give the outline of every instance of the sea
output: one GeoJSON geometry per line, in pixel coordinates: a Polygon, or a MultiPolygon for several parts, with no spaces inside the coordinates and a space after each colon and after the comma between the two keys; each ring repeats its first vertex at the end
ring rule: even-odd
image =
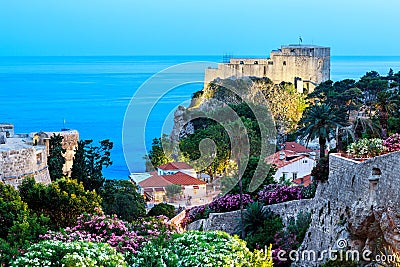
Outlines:
{"type": "MultiPolygon", "coordinates": [[[[78,130],[82,139],[93,139],[95,144],[104,139],[110,139],[114,144],[111,154],[113,165],[102,171],[107,179],[127,179],[130,172],[143,172],[145,168],[143,156],[150,147],[152,139],[171,131],[173,123],[173,111],[180,105],[188,105],[193,93],[202,89],[201,81],[176,86],[165,94],[161,87],[156,103],[152,103],[151,114],[147,114],[144,139],[134,138],[129,144],[130,156],[125,159],[123,145],[123,131],[128,131],[124,120],[129,106],[130,110],[127,116],[131,118],[143,116],[140,112],[141,106],[153,101],[156,91],[152,90],[147,91],[143,85],[156,77],[158,73],[177,65],[189,62],[222,62],[223,56],[105,56],[103,57],[0,57],[0,122],[9,122],[14,124],[16,133],[27,133],[43,131],[58,131],[65,128],[78,130]]],[[[395,72],[400,71],[400,56],[331,56],[331,79],[335,81],[348,78],[357,80],[368,71],[374,70],[385,76],[391,67],[395,72]]]]}

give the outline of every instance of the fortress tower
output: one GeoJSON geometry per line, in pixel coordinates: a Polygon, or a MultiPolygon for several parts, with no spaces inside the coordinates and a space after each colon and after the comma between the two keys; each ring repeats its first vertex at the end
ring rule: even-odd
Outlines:
{"type": "Polygon", "coordinates": [[[330,79],[330,48],[326,47],[311,45],[287,45],[278,50],[273,50],[270,54],[270,58],[231,58],[229,63],[223,63],[219,64],[217,69],[210,68],[205,70],[205,86],[217,78],[225,79],[229,78],[256,77],[262,78],[267,77],[275,83],[279,83],[283,81],[293,83],[299,92],[312,92],[316,86],[320,83],[330,79]]]}

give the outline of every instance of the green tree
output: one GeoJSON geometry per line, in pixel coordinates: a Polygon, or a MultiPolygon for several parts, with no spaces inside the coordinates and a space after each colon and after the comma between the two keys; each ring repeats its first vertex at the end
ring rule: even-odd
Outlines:
{"type": "Polygon", "coordinates": [[[397,111],[398,104],[397,106],[398,100],[391,93],[387,92],[379,92],[377,95],[377,99],[375,103],[375,108],[376,108],[378,112],[378,116],[382,131],[382,138],[387,138],[388,126],[388,121],[389,115],[397,111]]]}
{"type": "Polygon", "coordinates": [[[172,205],[165,203],[161,203],[156,205],[149,211],[148,216],[156,216],[163,215],[171,219],[175,216],[175,207],[172,205]]]}
{"type": "Polygon", "coordinates": [[[336,128],[341,128],[345,126],[345,114],[343,110],[339,110],[332,108],[330,104],[321,103],[323,104],[317,104],[307,108],[299,124],[303,127],[299,131],[301,139],[306,139],[307,143],[311,140],[318,138],[320,147],[320,158],[325,157],[325,148],[327,141],[331,140],[335,136],[336,128]]]}
{"type": "Polygon", "coordinates": [[[65,163],[65,159],[63,155],[66,151],[62,146],[63,137],[64,136],[52,134],[54,135],[50,137],[49,146],[49,155],[47,161],[51,180],[55,180],[60,178],[64,175],[63,171],[63,167],[65,163]]]}
{"type": "Polygon", "coordinates": [[[163,145],[162,138],[154,138],[152,142],[152,145],[151,149],[148,154],[144,157],[146,161],[146,171],[153,171],[155,167],[157,167],[170,162],[172,161],[172,159],[166,156],[163,149],[163,145]]]}
{"type": "Polygon", "coordinates": [[[57,230],[61,227],[68,227],[76,224],[78,216],[84,213],[93,213],[96,208],[100,208],[101,198],[93,191],[85,190],[82,184],[77,182],[77,180],[66,178],[62,178],[47,185],[36,183],[33,178],[25,178],[19,188],[22,200],[27,203],[29,208],[34,212],[38,214],[42,214],[50,218],[50,223],[53,229],[57,230]]]}
{"type": "Polygon", "coordinates": [[[105,214],[111,215],[115,214],[122,219],[130,222],[140,217],[143,217],[146,213],[144,198],[138,193],[136,185],[129,181],[125,180],[106,180],[103,186],[100,191],[100,195],[102,198],[102,206],[105,214]]]}
{"type": "Polygon", "coordinates": [[[103,167],[108,167],[112,165],[111,156],[110,150],[113,148],[113,143],[107,139],[99,142],[98,146],[93,145],[93,140],[88,140],[80,141],[77,148],[72,169],[72,173],[71,175],[73,179],[77,179],[78,181],[83,183],[84,188],[88,190],[95,190],[97,193],[103,184],[105,180],[105,178],[102,173],[103,167]]]}
{"type": "Polygon", "coordinates": [[[182,193],[182,187],[179,185],[171,184],[173,185],[169,185],[165,187],[167,197],[171,199],[175,196],[182,193]]]}

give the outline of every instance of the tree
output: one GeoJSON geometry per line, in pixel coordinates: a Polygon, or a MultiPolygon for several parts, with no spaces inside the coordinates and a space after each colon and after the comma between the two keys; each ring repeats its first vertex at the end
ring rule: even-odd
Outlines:
{"type": "Polygon", "coordinates": [[[394,98],[394,96],[387,92],[379,92],[377,95],[377,99],[375,105],[376,110],[377,108],[379,120],[381,126],[382,132],[382,138],[387,138],[388,126],[388,119],[390,114],[396,112],[397,110],[397,99],[394,98]]]}
{"type": "Polygon", "coordinates": [[[330,104],[321,103],[323,104],[317,104],[307,108],[299,124],[303,127],[299,131],[301,139],[306,139],[307,144],[311,140],[318,138],[320,147],[320,158],[325,157],[325,150],[326,142],[332,139],[335,135],[336,129],[344,127],[345,123],[345,114],[343,110],[339,110],[332,108],[330,104]]]}
{"type": "Polygon", "coordinates": [[[148,216],[158,216],[163,215],[171,219],[175,216],[175,207],[172,205],[165,203],[161,203],[156,205],[149,211],[148,216]]]}
{"type": "Polygon", "coordinates": [[[130,222],[140,217],[143,217],[146,213],[144,198],[137,191],[137,187],[132,182],[125,180],[106,180],[103,186],[100,191],[100,195],[102,198],[102,206],[105,214],[111,215],[115,214],[122,219],[130,222]]]}
{"type": "Polygon", "coordinates": [[[173,185],[169,185],[165,187],[166,191],[166,194],[169,199],[170,197],[170,199],[179,194],[181,194],[182,190],[182,187],[180,185],[172,184],[173,185]]]}
{"type": "Polygon", "coordinates": [[[102,173],[103,167],[108,167],[113,164],[110,157],[111,155],[110,151],[113,147],[113,143],[107,139],[99,142],[99,146],[93,146],[93,140],[88,140],[80,141],[77,148],[76,153],[74,160],[71,177],[83,183],[84,188],[88,190],[95,190],[97,193],[103,184],[105,180],[105,178],[102,173]]]}
{"type": "Polygon", "coordinates": [[[77,182],[77,180],[66,178],[62,178],[47,185],[36,183],[33,178],[25,178],[19,188],[22,200],[27,203],[29,208],[34,212],[38,214],[42,214],[50,218],[50,223],[53,229],[57,230],[61,227],[63,228],[75,225],[78,216],[84,213],[93,213],[95,209],[100,208],[100,198],[95,192],[85,190],[82,184],[77,182]]]}
{"type": "Polygon", "coordinates": [[[148,155],[145,156],[146,162],[146,171],[153,171],[155,166],[156,167],[157,167],[170,162],[172,161],[172,159],[167,157],[164,152],[162,138],[154,138],[152,142],[152,147],[148,155]]]}
{"type": "Polygon", "coordinates": [[[64,136],[52,134],[54,135],[50,137],[49,146],[48,166],[51,180],[55,180],[60,178],[64,175],[63,171],[63,167],[65,163],[65,159],[63,155],[66,151],[62,146],[63,137],[64,136]]]}

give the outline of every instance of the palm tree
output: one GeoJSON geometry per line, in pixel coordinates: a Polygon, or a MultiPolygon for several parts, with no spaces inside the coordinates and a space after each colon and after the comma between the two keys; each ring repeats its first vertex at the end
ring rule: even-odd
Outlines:
{"type": "Polygon", "coordinates": [[[344,127],[346,125],[345,114],[341,108],[341,110],[335,109],[329,104],[324,103],[320,104],[316,104],[307,108],[300,122],[303,127],[299,130],[301,139],[306,139],[307,145],[311,139],[312,140],[318,138],[320,147],[320,158],[325,157],[325,148],[326,142],[332,139],[335,135],[336,129],[344,127]]]}
{"type": "Polygon", "coordinates": [[[395,99],[393,95],[387,92],[379,92],[377,96],[377,99],[374,106],[378,112],[378,115],[381,126],[382,132],[382,138],[386,138],[387,136],[388,122],[389,114],[395,112],[397,109],[397,99],[395,99]]]}

